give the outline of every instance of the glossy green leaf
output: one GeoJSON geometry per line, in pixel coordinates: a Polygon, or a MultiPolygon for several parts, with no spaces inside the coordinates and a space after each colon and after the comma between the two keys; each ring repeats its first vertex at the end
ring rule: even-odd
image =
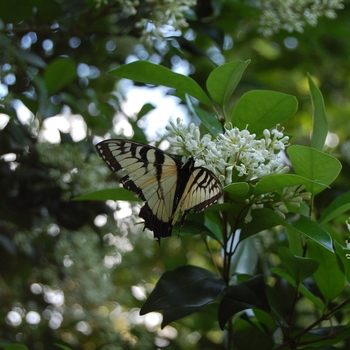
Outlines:
{"type": "Polygon", "coordinates": [[[350,280],[350,259],[349,261],[350,255],[350,248],[345,247],[340,244],[336,241],[334,243],[334,247],[337,254],[339,258],[343,265],[344,272],[346,276],[348,283],[350,280]]]}
{"type": "Polygon", "coordinates": [[[148,113],[156,108],[153,104],[149,103],[147,103],[143,105],[141,109],[138,113],[137,118],[138,120],[144,116],[148,114],[148,113]]]}
{"type": "Polygon", "coordinates": [[[248,193],[250,188],[247,182],[240,182],[238,183],[234,183],[224,187],[224,191],[230,194],[233,198],[237,197],[238,198],[244,198],[247,194],[248,193]]]}
{"type": "Polygon", "coordinates": [[[338,296],[343,291],[345,284],[345,276],[343,271],[342,266],[339,262],[336,254],[328,250],[312,241],[307,241],[308,252],[308,256],[320,263],[318,270],[314,274],[314,278],[320,291],[322,294],[326,303],[327,304],[338,296]]]}
{"type": "Polygon", "coordinates": [[[227,63],[218,67],[212,71],[208,78],[206,83],[207,89],[210,95],[217,104],[223,108],[232,95],[240,80],[244,71],[250,63],[250,59],[245,61],[227,63]]]}
{"type": "Polygon", "coordinates": [[[70,84],[77,76],[76,71],[76,66],[73,60],[68,59],[64,58],[57,58],[48,65],[44,73],[45,82],[49,96],[57,93],[63,88],[70,84]]]}
{"type": "Polygon", "coordinates": [[[218,119],[212,114],[194,105],[192,105],[192,111],[195,116],[200,120],[203,125],[209,132],[212,136],[216,137],[218,134],[223,132],[223,128],[222,125],[218,119]]]}
{"type": "Polygon", "coordinates": [[[163,319],[161,325],[162,328],[174,321],[199,311],[203,308],[203,306],[197,307],[186,307],[188,306],[183,307],[179,306],[181,307],[176,307],[172,308],[164,309],[162,313],[163,315],[163,319]]]}
{"type": "Polygon", "coordinates": [[[273,336],[269,335],[260,328],[256,326],[251,322],[240,318],[235,321],[233,331],[234,329],[233,338],[233,344],[235,345],[235,349],[240,350],[257,350],[255,349],[264,350],[270,350],[274,348],[273,343],[274,345],[273,336]]]}
{"type": "Polygon", "coordinates": [[[350,191],[340,195],[330,203],[330,204],[323,213],[319,219],[319,223],[325,223],[330,221],[337,217],[343,213],[350,210],[350,191]]]}
{"type": "Polygon", "coordinates": [[[293,229],[311,239],[331,252],[334,252],[333,247],[332,239],[329,233],[320,225],[316,222],[304,216],[300,215],[298,220],[292,222],[289,227],[293,229]]]}
{"type": "Polygon", "coordinates": [[[327,136],[328,130],[328,122],[323,97],[321,92],[313,80],[309,73],[308,76],[308,80],[310,89],[312,105],[313,128],[312,132],[311,147],[316,148],[314,149],[322,150],[327,136]]]}
{"type": "Polygon", "coordinates": [[[259,195],[288,187],[299,185],[308,185],[310,186],[313,181],[304,177],[293,174],[277,174],[275,175],[267,176],[261,179],[256,185],[254,189],[254,195],[259,195]]]}
{"type": "Polygon", "coordinates": [[[325,189],[325,185],[330,185],[338,176],[342,166],[338,159],[330,155],[312,148],[304,146],[294,145],[288,148],[287,151],[296,174],[316,182],[317,184],[314,183],[306,184],[306,190],[315,195],[321,192],[325,189]]]}
{"type": "Polygon", "coordinates": [[[201,307],[213,301],[219,296],[221,295],[225,287],[225,284],[223,280],[212,272],[196,266],[186,265],[187,266],[182,266],[174,270],[165,272],[161,277],[147,300],[141,309],[140,314],[142,315],[149,312],[158,310],[181,307],[201,307]]]}
{"type": "MultiPolygon", "coordinates": [[[[323,311],[325,310],[325,306],[322,301],[311,292],[302,284],[301,285],[300,283],[299,288],[300,293],[310,300],[317,308],[323,311]]],[[[283,278],[290,284],[294,287],[296,287],[296,283],[294,279],[290,276],[288,272],[282,269],[278,268],[274,268],[270,269],[270,272],[279,276],[283,278]]]]}
{"type": "Polygon", "coordinates": [[[262,133],[264,129],[269,129],[284,121],[293,115],[297,110],[298,104],[296,98],[293,96],[281,93],[270,91],[255,90],[245,93],[237,104],[233,112],[231,121],[233,126],[235,126],[242,130],[248,125],[248,129],[251,133],[260,134],[262,133]]]}
{"type": "Polygon", "coordinates": [[[301,257],[295,255],[286,247],[281,246],[278,250],[278,254],[284,267],[290,275],[296,282],[298,284],[303,281],[308,277],[312,275],[317,269],[320,264],[314,260],[309,258],[301,257]]]}
{"type": "Polygon", "coordinates": [[[280,225],[284,226],[289,224],[276,213],[270,209],[264,208],[260,209],[254,210],[252,212],[252,221],[243,226],[240,237],[241,241],[246,238],[252,235],[267,229],[280,225]]]}
{"type": "Polygon", "coordinates": [[[141,202],[142,200],[135,196],[135,194],[123,188],[112,188],[108,189],[105,189],[91,192],[74,198],[71,200],[78,201],[94,200],[98,201],[115,200],[119,200],[135,202],[141,202]]]}
{"type": "Polygon", "coordinates": [[[220,303],[218,314],[219,318],[219,324],[221,329],[223,329],[227,321],[235,314],[243,310],[250,308],[261,308],[265,310],[269,310],[269,306],[266,295],[265,290],[265,284],[264,279],[262,275],[258,275],[251,278],[237,285],[230,286],[225,289],[225,294],[220,303]]]}
{"type": "Polygon", "coordinates": [[[210,106],[212,105],[209,98],[201,87],[191,77],[176,73],[165,67],[145,61],[136,61],[109,71],[110,74],[122,78],[130,79],[139,82],[165,86],[179,90],[181,92],[186,93],[194,97],[205,105],[210,106]]]}
{"type": "Polygon", "coordinates": [[[206,211],[204,214],[205,217],[204,224],[209,230],[211,232],[211,236],[214,235],[214,236],[218,241],[222,240],[223,229],[222,225],[222,221],[220,215],[220,213],[216,211],[206,211]]]}

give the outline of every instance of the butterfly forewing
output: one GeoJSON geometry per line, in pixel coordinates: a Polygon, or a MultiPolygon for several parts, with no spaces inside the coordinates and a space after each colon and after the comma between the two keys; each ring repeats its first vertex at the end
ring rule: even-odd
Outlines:
{"type": "Polygon", "coordinates": [[[116,172],[120,170],[124,171],[125,175],[120,181],[123,187],[134,192],[147,203],[140,210],[140,217],[145,220],[145,227],[153,231],[158,243],[161,237],[171,236],[172,228],[181,212],[184,213],[182,222],[188,212],[192,207],[197,212],[216,202],[222,194],[221,185],[215,176],[208,170],[202,167],[194,168],[194,159],[190,159],[184,164],[173,156],[157,148],[136,142],[116,139],[102,141],[96,145],[97,151],[112,171],[116,172]]]}

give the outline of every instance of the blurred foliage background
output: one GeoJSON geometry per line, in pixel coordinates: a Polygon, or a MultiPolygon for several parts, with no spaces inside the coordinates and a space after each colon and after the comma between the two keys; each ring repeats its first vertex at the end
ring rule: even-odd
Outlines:
{"type": "MultiPolygon", "coordinates": [[[[263,27],[264,1],[201,0],[182,18],[178,12],[169,26],[169,18],[163,18],[165,2],[157,1],[32,0],[28,1],[2,0],[0,4],[0,64],[1,68],[0,107],[0,342],[21,343],[35,350],[52,348],[55,342],[76,349],[149,349],[166,347],[170,349],[221,349],[222,337],[213,311],[209,305],[205,316],[195,314],[160,330],[161,315],[153,313],[140,317],[138,313],[146,297],[164,271],[186,264],[192,264],[212,269],[202,240],[184,234],[164,240],[159,248],[150,234],[142,231],[137,214],[140,206],[121,202],[75,202],[70,199],[94,190],[118,186],[117,178],[97,156],[93,144],[104,138],[117,136],[131,137],[142,142],[161,142],[166,129],[156,127],[150,116],[155,110],[148,104],[138,112],[129,113],[128,108],[137,102],[127,97],[131,90],[141,85],[117,80],[106,73],[111,69],[136,59],[150,60],[189,75],[202,85],[211,71],[218,65],[228,62],[252,59],[232,100],[233,105],[244,92],[254,89],[268,89],[295,95],[299,102],[299,112],[282,126],[292,135],[292,143],[309,145],[312,107],[307,86],[307,71],[316,80],[324,96],[329,119],[330,131],[325,150],[340,158],[343,165],[342,174],[332,188],[317,197],[316,209],[320,210],[339,194],[349,190],[350,164],[349,100],[350,76],[350,1],[343,1],[344,8],[336,10],[336,20],[321,15],[313,26],[305,22],[301,32],[287,27],[270,31],[263,27]]],[[[279,235],[278,245],[272,232],[256,238],[257,244],[265,247],[268,253],[258,253],[258,269],[263,269],[264,264],[276,265],[276,249],[286,237],[279,235]]],[[[344,219],[330,229],[346,239],[344,219]]],[[[175,104],[189,121],[192,117],[175,97],[175,104]]],[[[166,6],[193,5],[194,1],[175,1],[166,6]]],[[[301,310],[299,323],[311,315],[301,310]]],[[[155,87],[148,87],[139,91],[141,97],[155,87]]],[[[167,99],[167,89],[162,89],[160,98],[167,99]]],[[[160,118],[175,118],[172,112],[160,118]]],[[[275,7],[279,2],[269,1],[275,7]]]]}

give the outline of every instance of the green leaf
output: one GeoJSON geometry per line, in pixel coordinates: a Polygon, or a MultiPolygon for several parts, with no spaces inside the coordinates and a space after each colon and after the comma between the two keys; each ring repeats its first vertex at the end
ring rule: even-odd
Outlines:
{"type": "Polygon", "coordinates": [[[281,246],[278,250],[278,254],[284,267],[285,267],[287,271],[290,275],[296,282],[298,284],[305,280],[305,279],[313,274],[317,270],[319,263],[314,260],[309,258],[301,257],[295,255],[286,247],[281,246]]]}
{"type": "MultiPolygon", "coordinates": [[[[325,327],[314,329],[312,331],[305,334],[298,338],[301,343],[308,344],[313,344],[313,346],[309,348],[302,348],[306,350],[311,349],[311,350],[322,349],[337,349],[334,345],[344,340],[349,339],[350,335],[350,324],[338,326],[332,325],[329,327],[325,327]]],[[[297,331],[290,334],[291,338],[301,331],[297,331]]]]}
{"type": "Polygon", "coordinates": [[[311,146],[312,147],[321,151],[325,142],[328,131],[328,124],[326,112],[323,97],[321,92],[313,80],[310,74],[308,74],[308,80],[310,89],[312,105],[313,129],[312,133],[311,146]]]}
{"type": "Polygon", "coordinates": [[[155,107],[154,105],[150,103],[145,103],[147,104],[144,104],[139,112],[138,111],[137,120],[139,120],[140,119],[151,111],[155,109],[155,107]]]}
{"type": "Polygon", "coordinates": [[[257,350],[255,349],[264,350],[270,350],[274,348],[274,343],[272,335],[267,334],[260,328],[255,325],[251,322],[238,317],[234,324],[233,331],[234,329],[233,338],[233,344],[235,345],[235,349],[242,350],[257,350]]]}
{"type": "Polygon", "coordinates": [[[194,313],[199,311],[204,307],[202,306],[198,307],[176,307],[163,310],[163,319],[161,324],[161,328],[162,328],[174,321],[194,313]]]}
{"type": "Polygon", "coordinates": [[[28,347],[24,345],[20,344],[2,344],[1,347],[3,350],[28,350],[28,347]]]}
{"type": "Polygon", "coordinates": [[[142,200],[136,197],[133,192],[131,192],[123,188],[109,188],[111,189],[106,189],[95,191],[73,198],[72,200],[76,201],[95,200],[101,201],[112,200],[119,200],[135,202],[142,202],[142,200]]]}
{"type": "Polygon", "coordinates": [[[21,22],[22,21],[33,16],[33,11],[34,3],[29,0],[24,1],[22,0],[0,0],[0,8],[1,18],[4,24],[21,22]]]}
{"type": "Polygon", "coordinates": [[[292,222],[289,228],[291,228],[311,239],[319,244],[331,252],[334,252],[333,248],[332,239],[329,233],[321,226],[316,222],[304,216],[300,215],[298,220],[292,222]]]}
{"type": "Polygon", "coordinates": [[[267,176],[261,179],[256,185],[254,189],[254,195],[258,196],[259,195],[288,187],[299,185],[306,185],[310,186],[313,181],[304,177],[293,174],[274,174],[276,175],[267,176]]]}
{"type": "Polygon", "coordinates": [[[72,349],[66,346],[61,344],[55,343],[54,345],[64,350],[72,350],[72,349]]]}
{"type": "Polygon", "coordinates": [[[210,95],[217,104],[223,108],[232,95],[241,78],[244,71],[250,63],[250,59],[245,61],[235,62],[228,63],[218,67],[212,71],[208,78],[206,83],[207,89],[210,95]]]}
{"type": "Polygon", "coordinates": [[[334,299],[340,295],[344,288],[345,284],[345,276],[342,270],[342,266],[340,266],[336,254],[328,250],[312,241],[307,241],[308,251],[308,256],[320,263],[318,270],[314,274],[314,278],[320,291],[322,294],[326,303],[327,304],[334,299]]]}
{"type": "Polygon", "coordinates": [[[321,226],[315,222],[305,217],[300,215],[298,220],[294,221],[290,224],[279,216],[279,215],[270,209],[264,208],[252,211],[252,221],[242,227],[242,231],[240,237],[240,241],[263,230],[271,228],[280,225],[293,230],[308,237],[317,242],[324,247],[332,252],[333,252],[332,241],[331,237],[327,231],[321,226]]]}
{"type": "Polygon", "coordinates": [[[182,266],[174,270],[165,272],[159,280],[149,297],[141,309],[140,314],[142,315],[157,310],[181,307],[201,307],[215,300],[220,295],[221,295],[225,287],[225,283],[220,277],[209,271],[199,267],[189,265],[185,266],[182,266]]]}
{"type": "Polygon", "coordinates": [[[251,133],[260,134],[262,133],[264,129],[268,129],[273,127],[292,116],[297,110],[298,104],[296,99],[294,96],[271,91],[266,91],[254,90],[244,94],[237,104],[233,112],[231,121],[233,125],[242,130],[248,125],[248,129],[251,133]]]}
{"type": "Polygon", "coordinates": [[[214,236],[218,241],[222,240],[223,236],[223,230],[221,217],[219,212],[211,211],[207,211],[203,214],[205,215],[204,225],[208,228],[211,233],[210,236],[214,236]]]}
{"type": "Polygon", "coordinates": [[[49,96],[57,93],[63,88],[70,84],[76,77],[76,66],[73,60],[62,58],[57,58],[49,64],[44,73],[45,81],[49,96]]]}
{"type": "Polygon", "coordinates": [[[191,110],[194,115],[199,119],[204,127],[208,130],[211,135],[215,137],[220,133],[222,133],[223,129],[223,128],[219,120],[212,114],[204,110],[199,107],[193,105],[191,110]]]}
{"type": "MultiPolygon", "coordinates": [[[[325,306],[319,298],[317,297],[311,292],[302,284],[299,285],[299,290],[301,294],[302,294],[312,302],[317,308],[323,311],[325,310],[325,306]]],[[[290,284],[294,287],[296,287],[296,283],[294,279],[284,270],[279,268],[274,268],[270,269],[270,272],[279,276],[283,278],[290,284]]]]}
{"type": "Polygon", "coordinates": [[[342,263],[347,280],[350,281],[350,262],[348,257],[350,257],[350,248],[348,248],[344,247],[337,242],[335,240],[334,244],[335,250],[339,258],[342,263]]]}
{"type": "Polygon", "coordinates": [[[190,77],[173,72],[168,68],[145,61],[136,61],[109,71],[110,74],[122,78],[130,79],[139,82],[165,86],[179,90],[181,92],[186,93],[194,97],[205,105],[210,106],[212,105],[209,98],[201,87],[190,77]]]}
{"type": "Polygon", "coordinates": [[[289,224],[276,213],[270,209],[263,208],[261,209],[257,209],[252,212],[252,219],[250,222],[243,226],[240,237],[241,241],[246,238],[252,235],[267,229],[280,225],[284,226],[289,224]]]}
{"type": "Polygon", "coordinates": [[[319,219],[319,223],[326,223],[331,220],[332,220],[348,210],[350,210],[350,191],[345,193],[344,193],[331,202],[332,203],[328,206],[319,219]]]}
{"type": "Polygon", "coordinates": [[[251,278],[237,285],[230,286],[226,288],[224,297],[221,300],[218,312],[220,329],[223,329],[227,321],[235,314],[243,310],[250,308],[260,308],[266,310],[270,309],[267,299],[265,289],[265,284],[263,275],[259,275],[251,278]]]}
{"type": "Polygon", "coordinates": [[[306,190],[315,195],[321,192],[325,189],[325,185],[329,185],[337,178],[342,166],[338,159],[330,155],[312,148],[304,146],[295,145],[288,147],[287,151],[296,174],[302,176],[315,182],[318,184],[312,183],[306,185],[306,190]]]}
{"type": "Polygon", "coordinates": [[[231,198],[245,198],[245,197],[248,193],[250,188],[247,182],[240,182],[238,183],[234,183],[224,187],[224,191],[228,193],[233,197],[231,198]]]}

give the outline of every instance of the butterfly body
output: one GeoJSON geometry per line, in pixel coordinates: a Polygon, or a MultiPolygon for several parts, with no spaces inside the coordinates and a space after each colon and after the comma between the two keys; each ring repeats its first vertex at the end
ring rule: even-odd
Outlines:
{"type": "Polygon", "coordinates": [[[132,141],[118,139],[102,141],[95,146],[99,154],[113,172],[117,172],[123,169],[126,175],[119,180],[124,188],[133,192],[146,203],[141,209],[139,216],[145,220],[145,227],[154,232],[155,239],[159,242],[162,237],[170,236],[173,227],[182,212],[182,224],[191,208],[198,212],[215,203],[222,196],[222,188],[220,183],[217,179],[209,170],[202,167],[195,167],[195,160],[191,157],[184,163],[174,156],[155,147],[132,141]]]}

